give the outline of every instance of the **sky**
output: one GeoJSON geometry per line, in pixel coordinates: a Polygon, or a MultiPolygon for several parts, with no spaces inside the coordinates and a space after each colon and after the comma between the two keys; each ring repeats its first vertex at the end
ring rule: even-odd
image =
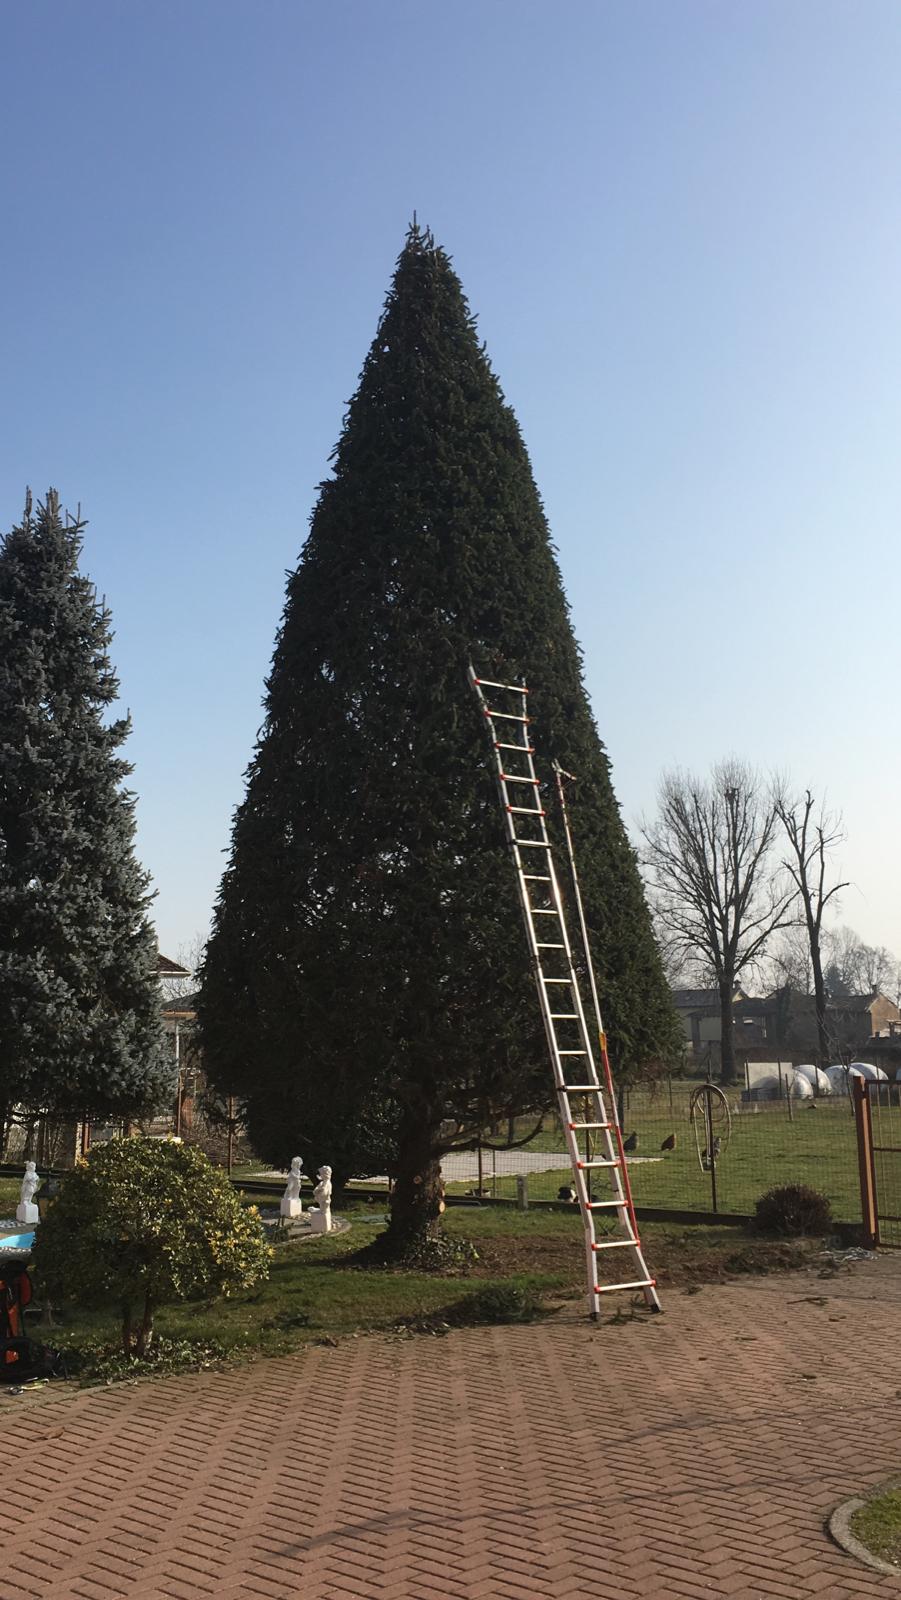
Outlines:
{"type": "Polygon", "coordinates": [[[139,853],[158,890],[153,912],[162,948],[172,954],[206,932],[253,743],[288,570],[294,566],[413,211],[451,254],[532,457],[584,652],[588,686],[627,825],[652,811],[661,770],[676,765],[701,773],[729,753],[823,793],[845,818],[841,920],[901,953],[901,862],[895,836],[901,754],[895,723],[899,652],[894,569],[901,502],[901,7],[893,0],[363,0],[9,0],[0,9],[0,284],[2,391],[0,530],[19,520],[26,488],[54,488],[89,519],[82,564],[112,608],[122,699],[132,713],[139,853]]]}

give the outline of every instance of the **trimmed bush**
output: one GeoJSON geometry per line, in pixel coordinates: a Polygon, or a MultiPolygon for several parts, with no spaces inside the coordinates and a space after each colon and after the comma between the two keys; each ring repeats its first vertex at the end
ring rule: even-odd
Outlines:
{"type": "Polygon", "coordinates": [[[831,1232],[833,1225],[831,1205],[827,1197],[810,1187],[802,1184],[792,1184],[772,1188],[757,1200],[755,1208],[755,1227],[757,1231],[789,1237],[822,1235],[831,1232]]]}
{"type": "Polygon", "coordinates": [[[270,1253],[256,1209],[245,1210],[226,1176],[197,1149],[176,1142],[134,1138],[95,1147],[66,1178],[38,1231],[34,1262],[47,1298],[87,1304],[114,1299],[121,1308],[123,1351],[143,1358],[152,1339],[154,1310],[161,1304],[190,1298],[226,1296],[252,1287],[268,1276],[270,1253]]]}

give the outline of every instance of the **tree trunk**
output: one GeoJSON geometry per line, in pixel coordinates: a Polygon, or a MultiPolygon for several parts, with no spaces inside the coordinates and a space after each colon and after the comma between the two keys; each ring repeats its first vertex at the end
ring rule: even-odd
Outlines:
{"type": "Polygon", "coordinates": [[[721,1081],[730,1086],[736,1082],[737,1074],[734,1045],[733,1026],[733,1004],[732,999],[733,987],[731,983],[727,988],[721,988],[720,993],[721,1025],[721,1081]]]}
{"type": "Polygon", "coordinates": [[[830,1045],[826,1014],[827,1000],[823,975],[821,957],[818,942],[811,941],[811,962],[813,974],[816,1018],[818,1038],[818,1048],[821,1067],[827,1063],[830,1052],[830,1045]]]}
{"type": "Polygon", "coordinates": [[[122,1344],[124,1353],[127,1359],[132,1355],[132,1308],[130,1302],[122,1302],[122,1344]]]}
{"type": "Polygon", "coordinates": [[[7,1143],[11,1130],[12,1124],[13,1104],[5,1101],[0,1107],[0,1160],[5,1156],[7,1143]]]}
{"type": "Polygon", "coordinates": [[[144,1309],[142,1323],[137,1335],[136,1353],[140,1358],[144,1357],[151,1342],[153,1333],[153,1303],[149,1291],[145,1295],[144,1309]]]}
{"type": "Polygon", "coordinates": [[[409,1114],[404,1120],[399,1137],[389,1225],[385,1239],[386,1254],[400,1257],[416,1242],[437,1236],[440,1227],[443,1193],[441,1177],[440,1156],[435,1150],[434,1129],[426,1116],[409,1114]]]}

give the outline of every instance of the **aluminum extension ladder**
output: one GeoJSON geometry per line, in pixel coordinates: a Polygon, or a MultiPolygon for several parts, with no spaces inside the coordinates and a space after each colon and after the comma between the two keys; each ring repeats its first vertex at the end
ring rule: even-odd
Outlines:
{"type": "Polygon", "coordinates": [[[561,769],[555,767],[580,931],[591,990],[603,1081],[599,1077],[553,857],[530,740],[526,685],[507,685],[478,678],[470,664],[467,677],[478,698],[493,747],[496,780],[503,810],[550,1056],[558,1104],[584,1227],[590,1313],[597,1318],[602,1294],[642,1291],[649,1309],[661,1310],[655,1284],[645,1263],[634,1210],[605,1037],[594,977],[564,798],[561,769]],[[635,1267],[634,1275],[624,1282],[602,1282],[601,1264],[605,1251],[627,1250],[635,1267]],[[596,1170],[608,1176],[611,1198],[594,1199],[590,1174],[596,1170]],[[598,1237],[594,1220],[607,1214],[618,1217],[617,1235],[598,1237]],[[491,699],[516,709],[503,710],[490,705],[484,691],[492,690],[491,699]],[[585,1135],[585,1150],[580,1149],[579,1134],[585,1135]]]}

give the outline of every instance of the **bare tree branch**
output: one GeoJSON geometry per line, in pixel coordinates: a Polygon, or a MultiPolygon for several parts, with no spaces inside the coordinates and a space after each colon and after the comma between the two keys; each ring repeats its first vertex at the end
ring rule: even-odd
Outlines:
{"type": "Polygon", "coordinates": [[[777,784],[774,790],[774,807],[789,848],[782,864],[798,890],[809,946],[820,1056],[824,1058],[834,1051],[834,1046],[827,1020],[827,996],[822,962],[823,916],[827,906],[848,882],[837,881],[826,889],[827,858],[846,838],[840,815],[827,812],[823,803],[815,816],[817,803],[809,787],[801,799],[788,798],[784,781],[777,784]]]}

